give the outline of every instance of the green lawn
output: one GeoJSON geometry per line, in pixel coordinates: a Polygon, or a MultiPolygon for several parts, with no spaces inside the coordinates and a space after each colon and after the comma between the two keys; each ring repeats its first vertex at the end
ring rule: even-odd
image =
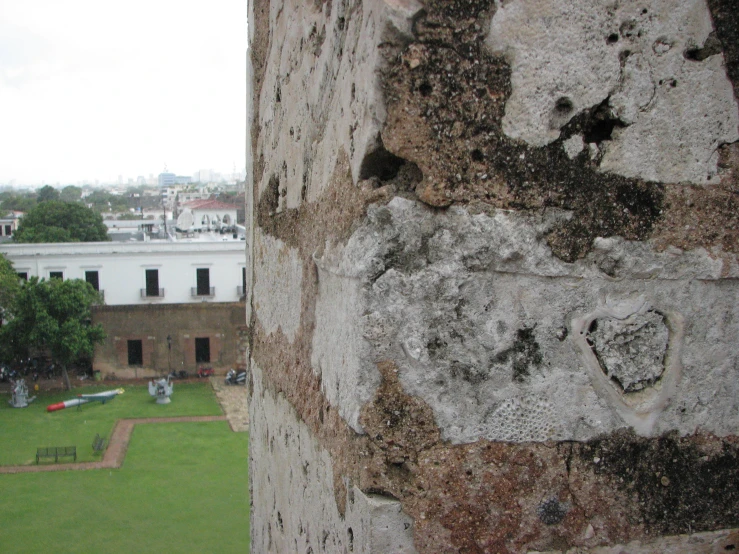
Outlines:
{"type": "Polygon", "coordinates": [[[92,461],[101,457],[92,451],[92,442],[96,434],[109,438],[116,420],[123,418],[218,415],[222,414],[209,383],[175,383],[171,404],[158,405],[149,394],[146,386],[133,386],[123,387],[126,392],[105,403],[94,402],[50,413],[46,412],[46,407],[50,404],[75,398],[79,394],[93,393],[116,388],[108,386],[96,386],[75,389],[71,392],[56,392],[52,394],[42,394],[26,408],[12,408],[8,403],[10,395],[0,395],[0,465],[20,465],[34,463],[36,448],[47,446],[77,446],[78,461],[92,461]]]}
{"type": "MultiPolygon", "coordinates": [[[[133,433],[123,466],[119,469],[16,474],[0,474],[0,552],[31,553],[50,551],[57,553],[107,552],[120,553],[170,552],[174,553],[249,552],[248,434],[232,432],[225,421],[182,423],[157,423],[137,425],[133,433]]],[[[197,415],[218,415],[222,412],[208,383],[176,384],[170,405],[157,405],[144,386],[124,387],[126,392],[104,405],[96,402],[52,413],[46,413],[46,406],[85,393],[112,389],[108,386],[89,387],[71,392],[42,395],[26,409],[14,409],[7,404],[8,395],[0,395],[0,465],[33,463],[37,446],[77,445],[79,461],[99,459],[92,451],[91,443],[96,433],[109,437],[116,419],[197,415]]]]}
{"type": "Polygon", "coordinates": [[[232,433],[225,421],[201,423],[170,423],[138,425],[135,429],[123,467],[117,470],[99,470],[0,475],[0,512],[2,519],[0,530],[0,548],[1,552],[32,553],[52,551],[56,554],[90,552],[135,553],[156,552],[189,553],[212,552],[224,553],[249,552],[249,503],[247,473],[247,433],[232,433]]]}

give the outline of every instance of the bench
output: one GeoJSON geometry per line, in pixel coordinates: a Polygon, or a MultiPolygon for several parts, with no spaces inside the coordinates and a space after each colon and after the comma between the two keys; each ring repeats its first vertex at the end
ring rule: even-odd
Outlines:
{"type": "Polygon", "coordinates": [[[94,452],[98,453],[105,449],[105,438],[102,437],[98,434],[97,433],[92,443],[92,447],[94,452]]]}
{"type": "Polygon", "coordinates": [[[57,463],[60,457],[73,457],[75,462],[77,455],[76,450],[76,446],[66,446],[64,447],[49,447],[37,448],[36,459],[36,463],[38,464],[41,458],[53,458],[55,463],[57,463]]]}

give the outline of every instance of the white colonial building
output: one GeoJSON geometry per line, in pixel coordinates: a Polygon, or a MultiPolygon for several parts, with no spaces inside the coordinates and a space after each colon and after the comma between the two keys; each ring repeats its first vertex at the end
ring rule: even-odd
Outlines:
{"type": "Polygon", "coordinates": [[[178,220],[178,228],[184,220],[185,214],[191,214],[191,228],[202,230],[219,230],[225,227],[232,227],[236,225],[237,217],[237,206],[221,202],[217,200],[196,200],[182,205],[182,211],[178,220]]]}
{"type": "Polygon", "coordinates": [[[0,251],[12,262],[16,272],[25,278],[36,276],[40,278],[85,279],[104,294],[105,305],[131,305],[152,303],[175,304],[198,302],[238,302],[243,295],[245,276],[245,242],[238,240],[223,241],[170,241],[31,244],[1,244],[0,251]]]}

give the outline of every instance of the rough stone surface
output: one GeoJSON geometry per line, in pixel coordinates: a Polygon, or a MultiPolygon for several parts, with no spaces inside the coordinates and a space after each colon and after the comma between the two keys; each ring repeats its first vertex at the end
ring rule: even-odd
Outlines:
{"type": "Polygon", "coordinates": [[[348,487],[343,512],[339,511],[333,492],[335,478],[331,456],[318,442],[285,399],[263,388],[261,369],[254,363],[252,367],[253,387],[252,397],[259,405],[259,410],[251,409],[250,474],[252,513],[251,549],[255,552],[377,552],[416,553],[413,543],[413,521],[403,513],[399,502],[395,499],[364,493],[355,487],[348,487]]]}
{"type": "Polygon", "coordinates": [[[629,177],[665,182],[717,183],[718,146],[739,140],[737,105],[719,47],[699,56],[690,53],[705,48],[713,29],[708,8],[702,0],[675,2],[636,2],[594,6],[591,2],[566,0],[557,2],[541,1],[504,3],[493,18],[488,43],[493,51],[503,53],[511,65],[512,94],[506,105],[503,129],[507,135],[535,146],[543,146],[559,138],[561,128],[579,113],[604,103],[610,111],[613,124],[613,138],[605,145],[600,169],[629,177]]]}
{"type": "Polygon", "coordinates": [[[624,545],[605,546],[590,548],[575,548],[564,551],[559,550],[544,552],[529,552],[529,554],[622,554],[627,552],[631,554],[651,554],[657,552],[661,554],[716,554],[733,551],[739,548],[739,530],[727,531],[700,533],[690,535],[673,536],[661,538],[651,541],[633,541],[624,545]]]}
{"type": "Polygon", "coordinates": [[[396,537],[418,552],[517,552],[639,548],[651,552],[724,548],[728,529],[739,527],[737,369],[739,246],[739,145],[736,141],[736,102],[726,91],[736,85],[736,19],[729,1],[687,2],[668,10],[668,3],[496,2],[485,0],[339,0],[306,2],[250,1],[250,59],[254,89],[248,167],[252,167],[247,219],[255,228],[246,253],[254,285],[248,297],[253,545],[262,551],[340,551],[354,549],[395,551],[396,537]],[[532,90],[517,87],[523,78],[541,84],[537,110],[508,121],[532,90]],[[377,535],[364,517],[410,534],[377,535]],[[538,75],[525,75],[544,56],[554,56],[538,75]],[[526,24],[515,23],[516,10],[534,10],[526,24]],[[535,138],[513,137],[520,128],[535,138]]]}
{"type": "Polygon", "coordinates": [[[412,18],[422,5],[414,0],[366,2],[308,2],[294,1],[269,4],[269,28],[273,46],[263,61],[271,70],[264,75],[259,104],[271,108],[258,110],[259,137],[256,145],[259,153],[258,191],[263,191],[270,181],[278,185],[280,199],[277,211],[297,207],[303,199],[316,200],[325,188],[339,156],[338,144],[345,145],[354,181],[374,173],[372,166],[383,162],[384,153],[379,131],[386,116],[377,73],[383,62],[381,43],[389,36],[409,35],[412,18]]]}
{"type": "Polygon", "coordinates": [[[254,303],[257,316],[265,327],[270,331],[275,331],[279,327],[288,338],[293,337],[300,324],[300,299],[302,280],[302,268],[296,251],[272,236],[257,232],[254,238],[254,250],[255,255],[253,295],[257,299],[254,303]]]}
{"type": "MultiPolygon", "coordinates": [[[[736,280],[720,278],[727,268],[704,253],[653,253],[644,245],[602,239],[593,255],[573,265],[553,259],[541,237],[549,223],[545,219],[502,212],[473,214],[455,206],[440,215],[420,204],[395,197],[388,205],[369,208],[367,222],[353,234],[340,254],[327,252],[322,264],[333,263],[332,284],[341,274],[349,287],[363,282],[363,296],[332,304],[334,321],[353,320],[376,358],[396,360],[404,388],[432,406],[443,437],[455,443],[480,439],[529,441],[553,439],[582,440],[635,423],[628,411],[634,410],[649,422],[637,427],[643,433],[654,436],[675,428],[688,435],[700,428],[725,436],[737,428],[735,367],[738,362],[730,343],[737,334],[736,280]],[[573,328],[577,316],[592,315],[586,330],[596,362],[578,357],[573,328]],[[670,334],[674,349],[680,348],[682,364],[661,381],[670,334]],[[678,314],[692,323],[684,332],[676,319],[671,332],[657,311],[678,314]],[[703,369],[708,358],[717,370],[707,374],[703,369]]],[[[377,382],[377,370],[372,364],[339,366],[346,382],[377,382]]],[[[367,388],[359,389],[338,408],[346,412],[363,404],[367,388]]],[[[344,352],[344,341],[324,344],[339,356],[344,352]]]]}
{"type": "Polygon", "coordinates": [[[312,343],[311,365],[321,378],[321,388],[327,399],[338,411],[355,431],[363,432],[358,420],[360,408],[371,399],[379,383],[379,375],[370,356],[370,350],[363,338],[357,311],[360,305],[361,285],[359,280],[333,274],[318,263],[319,285],[318,297],[316,302],[315,327],[312,343]]]}
{"type": "Polygon", "coordinates": [[[600,363],[601,368],[610,379],[615,382],[626,392],[636,392],[654,384],[664,373],[664,360],[668,345],[669,331],[662,315],[654,311],[633,314],[622,320],[607,318],[595,320],[588,338],[593,343],[592,347],[600,363]]]}

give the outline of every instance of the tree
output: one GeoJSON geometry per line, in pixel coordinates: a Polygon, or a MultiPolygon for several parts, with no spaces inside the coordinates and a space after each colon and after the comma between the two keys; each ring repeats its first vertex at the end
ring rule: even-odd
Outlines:
{"type": "Polygon", "coordinates": [[[35,194],[32,193],[18,194],[12,191],[5,191],[0,193],[0,207],[4,210],[9,210],[27,212],[37,205],[35,194]]]}
{"type": "Polygon", "coordinates": [[[93,325],[91,321],[91,307],[93,303],[100,302],[100,294],[88,283],[79,279],[63,281],[58,279],[40,280],[36,277],[32,278],[21,286],[12,303],[12,317],[0,330],[0,344],[4,345],[4,357],[28,356],[30,348],[48,351],[54,361],[61,366],[67,389],[71,389],[67,369],[68,365],[84,359],[92,357],[95,345],[102,342],[106,337],[101,324],[93,325]]]}
{"type": "Polygon", "coordinates": [[[26,214],[20,221],[19,227],[14,235],[14,241],[20,243],[63,242],[83,242],[108,241],[107,229],[100,215],[80,204],[57,201],[47,201],[38,205],[26,214]]]}
{"type": "Polygon", "coordinates": [[[42,202],[59,200],[60,196],[60,192],[48,185],[45,185],[39,190],[37,199],[38,203],[42,203],[42,202]]]}
{"type": "Polygon", "coordinates": [[[104,190],[96,190],[85,198],[85,203],[91,206],[93,210],[100,212],[122,212],[127,211],[129,207],[128,196],[116,195],[110,193],[104,190]]]}
{"type": "Polygon", "coordinates": [[[0,328],[4,320],[8,319],[12,313],[13,302],[20,289],[20,283],[18,275],[16,274],[10,261],[6,258],[4,254],[0,254],[0,328]]]}
{"type": "Polygon", "coordinates": [[[70,185],[63,188],[60,194],[59,200],[66,202],[77,202],[81,199],[82,189],[79,187],[72,185],[70,185]]]}

